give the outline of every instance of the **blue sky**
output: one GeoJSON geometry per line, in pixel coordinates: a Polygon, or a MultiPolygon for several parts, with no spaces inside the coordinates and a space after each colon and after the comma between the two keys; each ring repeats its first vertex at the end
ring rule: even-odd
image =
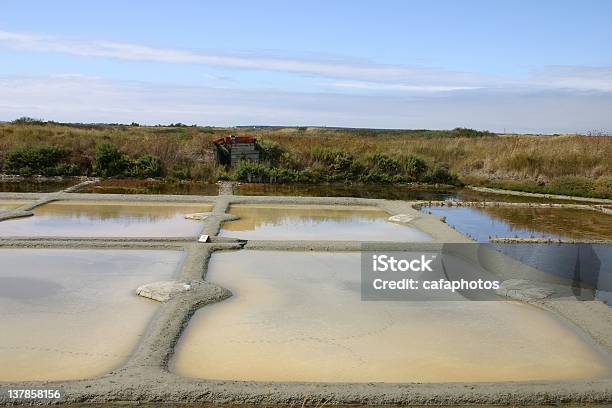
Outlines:
{"type": "Polygon", "coordinates": [[[0,121],[25,115],[60,121],[168,123],[179,122],[228,126],[253,124],[374,127],[383,128],[450,128],[461,126],[498,131],[533,132],[612,131],[612,1],[517,1],[213,1],[52,1],[4,0],[0,5],[0,121]]]}

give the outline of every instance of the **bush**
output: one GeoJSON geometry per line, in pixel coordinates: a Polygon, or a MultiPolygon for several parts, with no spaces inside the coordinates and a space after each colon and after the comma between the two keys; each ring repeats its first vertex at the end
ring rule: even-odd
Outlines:
{"type": "Polygon", "coordinates": [[[554,194],[587,197],[612,198],[612,176],[602,176],[594,181],[586,177],[576,176],[562,176],[552,180],[548,185],[540,182],[526,180],[518,181],[510,180],[485,183],[487,187],[527,192],[531,193],[554,194]]]}
{"type": "Polygon", "coordinates": [[[171,177],[180,180],[188,180],[192,179],[192,173],[191,169],[192,163],[186,160],[183,160],[173,166],[170,172],[171,177]]]}
{"type": "Polygon", "coordinates": [[[451,131],[451,135],[454,137],[475,137],[492,136],[495,134],[494,133],[487,131],[479,131],[474,129],[468,128],[463,128],[460,127],[456,128],[451,131]]]}
{"type": "Polygon", "coordinates": [[[234,179],[239,181],[252,182],[268,182],[270,179],[272,169],[266,165],[262,163],[245,160],[241,160],[235,167],[234,175],[234,179]]]}
{"type": "Polygon", "coordinates": [[[421,158],[414,155],[409,155],[405,160],[404,166],[406,174],[412,179],[416,181],[421,180],[424,176],[427,171],[428,167],[426,162],[421,158]]]}
{"type": "Polygon", "coordinates": [[[314,183],[320,181],[320,178],[307,169],[303,170],[298,170],[286,168],[282,168],[270,167],[264,163],[242,160],[234,167],[233,179],[237,181],[263,183],[314,183]]]}
{"type": "Polygon", "coordinates": [[[277,166],[281,159],[281,158],[285,152],[284,148],[278,143],[274,141],[265,139],[258,139],[256,143],[256,147],[260,154],[260,160],[268,163],[273,166],[277,166]]]}
{"type": "Polygon", "coordinates": [[[347,152],[336,148],[318,147],[313,150],[312,154],[314,159],[325,164],[329,166],[336,171],[347,170],[350,168],[353,163],[353,156],[347,152]]]}
{"type": "Polygon", "coordinates": [[[589,196],[594,185],[593,181],[589,178],[578,176],[561,176],[552,180],[548,188],[557,194],[580,196],[589,196]]]}
{"type": "Polygon", "coordinates": [[[141,156],[134,161],[131,173],[134,177],[143,178],[147,178],[160,177],[162,174],[162,164],[160,159],[156,156],[146,154],[141,156]]]}
{"type": "MultiPolygon", "coordinates": [[[[55,174],[52,175],[65,176],[78,176],[82,174],[83,173],[81,169],[78,165],[74,164],[61,163],[54,168],[53,169],[55,173],[55,174]]],[[[52,174],[47,174],[50,175],[52,174]]]]}
{"type": "Polygon", "coordinates": [[[41,119],[37,119],[29,117],[20,117],[20,118],[13,120],[12,123],[18,125],[43,125],[46,123],[41,119]]]}
{"type": "Polygon", "coordinates": [[[612,199],[612,176],[601,176],[593,183],[593,196],[603,198],[608,198],[612,199]]]}
{"type": "Polygon", "coordinates": [[[440,184],[446,184],[455,185],[459,184],[458,177],[450,172],[446,164],[436,164],[432,169],[430,173],[427,175],[426,180],[431,183],[440,184]]]}
{"type": "Polygon", "coordinates": [[[359,180],[364,183],[383,183],[387,184],[396,182],[400,182],[404,181],[401,175],[392,175],[379,171],[375,169],[370,169],[368,172],[360,177],[359,180]]]}
{"type": "Polygon", "coordinates": [[[5,164],[5,171],[10,174],[18,174],[26,176],[33,175],[46,175],[51,176],[57,174],[57,168],[61,163],[66,154],[63,148],[59,146],[49,145],[36,145],[38,146],[25,147],[14,149],[7,154],[5,164]]]}
{"type": "Polygon", "coordinates": [[[104,143],[96,146],[94,167],[94,171],[100,176],[105,177],[124,176],[129,175],[130,171],[131,163],[129,156],[121,152],[115,145],[104,143]]]}
{"type": "Polygon", "coordinates": [[[373,164],[374,168],[388,175],[398,175],[402,171],[402,167],[400,161],[396,158],[384,154],[378,153],[370,157],[369,161],[373,164]]]}
{"type": "Polygon", "coordinates": [[[361,164],[355,161],[354,157],[349,153],[343,150],[335,148],[319,147],[312,151],[313,158],[320,163],[322,163],[327,169],[326,177],[327,181],[346,181],[353,180],[362,175],[365,170],[361,164]]]}

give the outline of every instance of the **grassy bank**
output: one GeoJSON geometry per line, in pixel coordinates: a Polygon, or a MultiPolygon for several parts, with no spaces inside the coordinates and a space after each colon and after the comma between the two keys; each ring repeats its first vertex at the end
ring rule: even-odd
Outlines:
{"type": "Polygon", "coordinates": [[[319,128],[283,128],[231,129],[178,126],[71,125],[51,123],[0,123],[0,167],[6,173],[64,175],[93,175],[127,177],[162,177],[183,180],[201,180],[213,182],[219,179],[234,179],[243,181],[289,183],[353,182],[368,183],[398,183],[415,182],[457,184],[464,183],[525,191],[612,198],[612,138],[567,135],[553,136],[503,136],[461,129],[450,131],[413,130],[408,131],[319,128]],[[212,139],[230,134],[258,136],[263,162],[258,164],[243,163],[231,169],[216,166],[213,158],[212,139]]]}

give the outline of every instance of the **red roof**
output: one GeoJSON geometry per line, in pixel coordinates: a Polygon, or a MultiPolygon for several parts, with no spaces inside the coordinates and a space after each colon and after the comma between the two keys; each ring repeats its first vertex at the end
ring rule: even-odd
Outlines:
{"type": "Polygon", "coordinates": [[[227,136],[225,137],[219,138],[214,140],[213,143],[218,144],[224,144],[241,143],[254,143],[256,142],[256,138],[251,136],[227,136]]]}

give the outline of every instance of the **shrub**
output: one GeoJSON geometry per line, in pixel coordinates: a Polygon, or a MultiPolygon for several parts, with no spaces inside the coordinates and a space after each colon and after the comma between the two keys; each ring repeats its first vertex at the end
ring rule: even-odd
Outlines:
{"type": "Polygon", "coordinates": [[[222,181],[228,181],[232,179],[231,175],[224,169],[223,168],[219,170],[217,174],[217,180],[222,181]]]}
{"type": "Polygon", "coordinates": [[[485,187],[501,189],[513,190],[534,193],[545,193],[550,192],[545,189],[544,183],[542,181],[528,180],[497,180],[490,182],[485,182],[484,185],[485,187]]]}
{"type": "Polygon", "coordinates": [[[359,180],[364,183],[384,183],[386,184],[396,182],[402,182],[402,175],[392,175],[379,171],[375,169],[370,169],[367,173],[361,176],[359,180]]]}
{"type": "Polygon", "coordinates": [[[339,170],[344,169],[348,169],[352,165],[353,161],[352,155],[345,151],[340,149],[334,148],[320,147],[316,147],[312,152],[313,158],[318,161],[328,165],[335,169],[339,170]]]}
{"type": "Polygon", "coordinates": [[[432,183],[441,184],[447,184],[454,185],[459,184],[458,177],[450,172],[446,164],[436,164],[426,178],[428,182],[432,183]]]}
{"type": "Polygon", "coordinates": [[[298,170],[286,168],[282,168],[270,167],[264,163],[242,160],[234,167],[233,179],[239,181],[247,182],[284,183],[314,183],[320,181],[319,177],[308,169],[302,170],[298,170]]]}
{"type": "MultiPolygon", "coordinates": [[[[73,164],[62,163],[53,168],[55,174],[52,175],[65,176],[77,176],[82,174],[83,172],[81,168],[77,165],[73,164]]],[[[50,175],[52,174],[47,174],[50,175]]]]}
{"type": "Polygon", "coordinates": [[[313,158],[327,167],[328,171],[326,177],[328,181],[336,181],[343,180],[347,181],[355,178],[362,174],[363,170],[363,166],[356,162],[351,154],[343,150],[335,148],[318,147],[312,150],[313,158]]]}
{"type": "Polygon", "coordinates": [[[115,145],[104,143],[96,146],[95,156],[94,171],[99,175],[104,177],[123,176],[129,174],[131,163],[129,156],[121,152],[115,145]]]}
{"type": "Polygon", "coordinates": [[[256,147],[260,154],[260,159],[261,161],[270,163],[270,165],[275,166],[280,162],[281,158],[285,152],[284,148],[278,143],[274,141],[266,139],[258,139],[256,147]]]}
{"type": "Polygon", "coordinates": [[[175,179],[182,180],[187,180],[192,179],[191,162],[185,161],[181,161],[172,167],[170,172],[170,176],[175,179]]]}
{"type": "Polygon", "coordinates": [[[451,135],[454,137],[475,137],[492,136],[495,134],[494,133],[487,131],[479,131],[474,129],[468,128],[463,128],[460,127],[456,128],[451,131],[451,135]]]}
{"type": "Polygon", "coordinates": [[[43,125],[46,123],[41,119],[37,119],[29,117],[20,117],[20,118],[13,120],[12,123],[18,125],[43,125]]]}
{"type": "Polygon", "coordinates": [[[593,195],[597,197],[606,198],[612,198],[612,176],[601,176],[593,183],[593,195]]]}
{"type": "Polygon", "coordinates": [[[264,164],[259,162],[255,162],[246,160],[241,160],[235,167],[234,175],[234,179],[239,181],[252,182],[262,182],[269,181],[271,173],[271,168],[264,164]]]}
{"type": "Polygon", "coordinates": [[[142,178],[146,178],[159,177],[162,175],[162,164],[160,159],[156,156],[146,154],[141,156],[134,161],[131,173],[134,177],[142,178]]]}
{"type": "Polygon", "coordinates": [[[10,174],[18,174],[26,176],[33,175],[56,175],[57,171],[56,169],[66,155],[64,149],[58,146],[50,145],[37,145],[35,146],[18,148],[11,151],[7,154],[5,164],[5,171],[10,174]]]}
{"type": "Polygon", "coordinates": [[[386,155],[385,154],[377,153],[370,157],[369,160],[373,165],[376,169],[388,175],[395,175],[399,174],[402,170],[402,166],[400,162],[397,158],[386,155]]]}
{"type": "Polygon", "coordinates": [[[592,180],[588,178],[580,176],[563,176],[555,178],[551,182],[549,188],[557,194],[580,196],[589,196],[594,184],[592,180]]]}
{"type": "Polygon", "coordinates": [[[412,179],[417,181],[422,179],[426,173],[428,168],[427,163],[423,159],[419,157],[414,155],[409,155],[405,160],[404,166],[406,174],[412,179]]]}
{"type": "Polygon", "coordinates": [[[225,170],[222,166],[217,166],[214,162],[210,161],[202,162],[199,161],[192,164],[191,169],[191,175],[192,179],[197,180],[205,181],[213,183],[218,180],[221,174],[225,174],[225,170]]]}

